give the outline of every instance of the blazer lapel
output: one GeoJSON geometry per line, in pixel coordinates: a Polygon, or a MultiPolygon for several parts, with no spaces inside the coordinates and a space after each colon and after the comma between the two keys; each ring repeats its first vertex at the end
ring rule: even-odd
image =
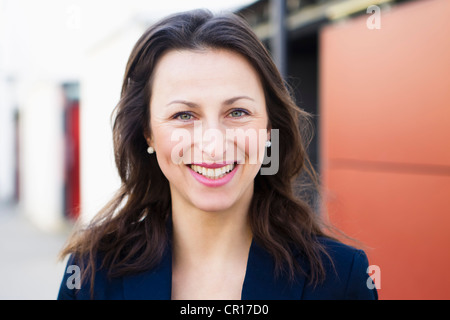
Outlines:
{"type": "Polygon", "coordinates": [[[241,298],[243,300],[297,300],[301,299],[303,290],[305,283],[305,277],[300,275],[292,283],[286,276],[282,275],[277,278],[274,277],[274,262],[271,256],[253,240],[250,249],[247,265],[246,274],[244,280],[241,298]]]}

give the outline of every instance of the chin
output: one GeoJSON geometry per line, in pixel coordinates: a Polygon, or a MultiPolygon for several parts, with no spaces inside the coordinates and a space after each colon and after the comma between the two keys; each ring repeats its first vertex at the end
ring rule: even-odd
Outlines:
{"type": "Polygon", "coordinates": [[[199,199],[193,199],[192,203],[193,203],[195,207],[203,211],[208,212],[216,212],[225,211],[231,208],[232,208],[235,203],[235,202],[223,195],[221,195],[218,199],[213,196],[201,195],[203,196],[199,199]]]}

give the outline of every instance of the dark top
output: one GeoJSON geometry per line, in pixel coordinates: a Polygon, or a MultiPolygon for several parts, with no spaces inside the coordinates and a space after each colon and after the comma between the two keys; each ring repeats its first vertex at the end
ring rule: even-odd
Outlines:
{"type": "MultiPolygon", "coordinates": [[[[294,282],[283,276],[274,277],[274,262],[272,257],[253,240],[250,248],[241,296],[242,300],[264,300],[331,299],[335,300],[350,299],[378,299],[377,291],[368,287],[373,287],[367,272],[368,266],[368,259],[363,251],[329,239],[322,239],[323,243],[334,262],[334,268],[328,259],[324,259],[326,274],[325,280],[317,286],[309,284],[307,277],[299,274],[294,282]]],[[[156,268],[139,274],[108,279],[106,270],[98,270],[95,277],[94,299],[135,299],[171,300],[172,270],[172,259],[171,250],[167,249],[161,262],[156,268]]],[[[58,300],[73,299],[90,299],[90,282],[83,283],[79,289],[73,288],[74,273],[71,267],[64,275],[58,296],[58,300]],[[68,280],[72,285],[67,285],[68,280]]],[[[307,269],[308,263],[298,256],[298,262],[307,269]]],[[[66,268],[76,263],[70,257],[66,268]]]]}

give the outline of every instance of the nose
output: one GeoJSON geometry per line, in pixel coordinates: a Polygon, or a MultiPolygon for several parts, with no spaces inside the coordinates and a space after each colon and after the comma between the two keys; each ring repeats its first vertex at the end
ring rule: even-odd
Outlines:
{"type": "Polygon", "coordinates": [[[202,160],[208,162],[216,162],[225,160],[225,151],[226,147],[225,134],[225,129],[218,121],[212,120],[203,120],[196,124],[194,135],[194,142],[202,153],[202,160]]]}
{"type": "Polygon", "coordinates": [[[223,131],[217,126],[208,126],[203,135],[202,148],[202,152],[204,155],[204,160],[209,161],[219,161],[224,159],[225,147],[225,136],[223,131]]]}

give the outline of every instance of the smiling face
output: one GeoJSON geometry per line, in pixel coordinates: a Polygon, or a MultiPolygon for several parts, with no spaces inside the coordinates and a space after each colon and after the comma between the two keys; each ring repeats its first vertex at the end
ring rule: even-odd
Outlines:
{"type": "Polygon", "coordinates": [[[171,191],[172,201],[195,207],[204,211],[221,211],[228,210],[241,203],[249,203],[253,194],[253,181],[261,166],[267,135],[268,120],[264,92],[257,73],[247,60],[239,54],[226,50],[207,49],[203,51],[173,50],[162,56],[155,69],[153,79],[150,106],[150,124],[151,132],[147,139],[148,144],[154,148],[159,166],[169,182],[171,191]]]}

